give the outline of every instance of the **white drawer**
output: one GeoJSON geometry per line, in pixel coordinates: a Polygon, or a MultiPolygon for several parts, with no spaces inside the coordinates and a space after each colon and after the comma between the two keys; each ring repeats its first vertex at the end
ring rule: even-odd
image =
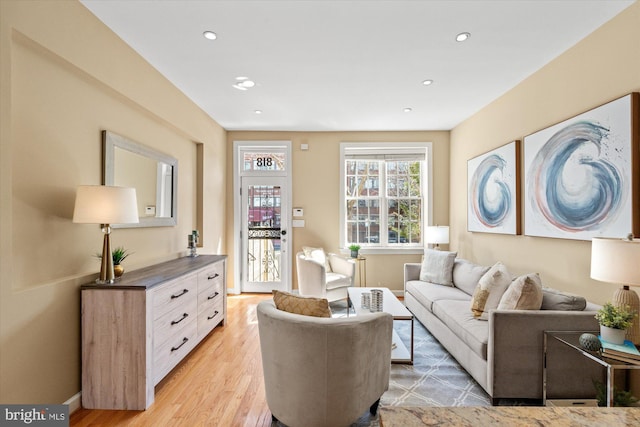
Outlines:
{"type": "Polygon", "coordinates": [[[153,290],[153,301],[154,313],[153,315],[154,321],[172,310],[176,307],[188,304],[189,300],[197,301],[197,274],[192,274],[163,285],[153,290]]]}
{"type": "Polygon", "coordinates": [[[224,283],[215,281],[206,284],[202,290],[199,286],[198,301],[198,305],[199,309],[198,312],[201,312],[201,308],[206,304],[209,304],[215,301],[224,300],[224,283]]]}
{"type": "Polygon", "coordinates": [[[169,338],[180,333],[188,324],[190,320],[196,318],[198,313],[197,308],[197,299],[192,296],[182,304],[173,308],[173,309],[160,317],[153,322],[154,338],[153,345],[154,349],[158,348],[161,345],[169,338]]]}
{"type": "Polygon", "coordinates": [[[198,334],[200,338],[207,334],[224,319],[225,315],[224,308],[224,302],[221,297],[220,299],[211,302],[200,307],[199,311],[197,324],[198,334]]]}
{"type": "Polygon", "coordinates": [[[197,319],[191,318],[184,321],[188,322],[179,334],[174,335],[161,345],[154,351],[154,360],[153,371],[154,385],[156,384],[188,354],[196,345],[198,341],[197,336],[197,319]]]}
{"type": "Polygon", "coordinates": [[[224,282],[224,263],[218,263],[207,267],[198,272],[198,279],[199,293],[209,285],[214,284],[220,284],[224,282]]]}

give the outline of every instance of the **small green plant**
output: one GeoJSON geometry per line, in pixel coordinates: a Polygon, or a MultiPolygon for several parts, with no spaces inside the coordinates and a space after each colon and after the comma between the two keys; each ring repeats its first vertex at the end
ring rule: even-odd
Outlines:
{"type": "MultiPolygon", "coordinates": [[[[131,254],[123,247],[116,247],[116,248],[112,250],[112,254],[113,264],[115,265],[119,265],[131,254]]],[[[95,255],[98,259],[102,259],[102,254],[98,253],[95,255]]]]}
{"type": "Polygon", "coordinates": [[[359,251],[361,248],[361,246],[356,244],[351,244],[348,248],[352,251],[359,251]]]}
{"type": "Polygon", "coordinates": [[[623,307],[617,307],[610,303],[605,303],[603,307],[596,312],[595,318],[598,320],[599,324],[608,327],[618,329],[627,329],[631,326],[636,313],[630,310],[629,306],[623,307]]]}
{"type": "MultiPolygon", "coordinates": [[[[614,386],[613,390],[614,400],[614,407],[628,407],[633,405],[639,400],[631,394],[631,392],[623,390],[620,390],[614,386]]],[[[607,407],[607,390],[605,384],[599,381],[593,380],[593,383],[596,390],[596,398],[598,402],[598,406],[603,407],[607,407]]]]}

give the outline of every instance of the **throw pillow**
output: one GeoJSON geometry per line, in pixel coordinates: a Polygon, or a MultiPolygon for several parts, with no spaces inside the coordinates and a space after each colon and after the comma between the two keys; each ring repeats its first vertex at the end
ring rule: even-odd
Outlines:
{"type": "Polygon", "coordinates": [[[543,297],[542,292],[542,286],[540,278],[537,273],[532,273],[526,275],[520,276],[511,283],[499,302],[498,309],[501,310],[539,310],[541,306],[543,297]]]}
{"type": "Polygon", "coordinates": [[[453,267],[457,252],[452,252],[442,251],[426,248],[424,251],[424,258],[422,264],[419,278],[420,280],[436,284],[448,286],[453,286],[453,267]]]}
{"type": "Polygon", "coordinates": [[[511,282],[511,276],[507,269],[501,262],[497,262],[482,276],[474,292],[471,302],[471,310],[475,318],[482,320],[488,320],[489,310],[497,308],[503,295],[507,289],[511,282]]]}
{"type": "Polygon", "coordinates": [[[583,311],[586,307],[586,300],[584,297],[568,293],[565,293],[555,289],[543,287],[542,292],[543,295],[541,309],[544,310],[552,310],[575,311],[583,311]]]}
{"type": "Polygon", "coordinates": [[[453,280],[454,286],[460,289],[469,295],[473,295],[474,292],[481,278],[490,268],[490,266],[484,266],[478,265],[464,259],[458,258],[455,261],[453,268],[453,280]]]}
{"type": "Polygon", "coordinates": [[[309,297],[298,296],[290,293],[276,290],[273,290],[273,299],[277,309],[291,313],[317,317],[331,317],[331,311],[329,305],[328,300],[323,298],[309,297]]]}
{"type": "Polygon", "coordinates": [[[319,263],[324,265],[327,272],[331,272],[332,271],[327,257],[325,252],[323,248],[307,247],[303,246],[302,250],[306,258],[309,258],[319,263]]]}

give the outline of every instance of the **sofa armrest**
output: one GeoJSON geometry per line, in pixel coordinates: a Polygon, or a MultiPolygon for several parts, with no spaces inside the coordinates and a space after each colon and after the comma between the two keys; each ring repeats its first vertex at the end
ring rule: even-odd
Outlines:
{"type": "Polygon", "coordinates": [[[419,280],[420,277],[421,263],[404,263],[404,279],[403,281],[405,290],[406,292],[406,282],[414,280],[419,280]]]}
{"type": "MultiPolygon", "coordinates": [[[[489,393],[495,398],[524,398],[541,399],[542,395],[544,331],[591,331],[598,330],[598,324],[593,311],[518,310],[492,310],[489,314],[489,332],[487,354],[487,384],[489,393]]],[[[585,381],[590,384],[592,371],[588,364],[588,360],[560,342],[554,343],[554,351],[563,353],[561,366],[555,366],[553,371],[563,378],[563,383],[557,392],[558,396],[577,397],[574,393],[585,393],[585,381]]]]}

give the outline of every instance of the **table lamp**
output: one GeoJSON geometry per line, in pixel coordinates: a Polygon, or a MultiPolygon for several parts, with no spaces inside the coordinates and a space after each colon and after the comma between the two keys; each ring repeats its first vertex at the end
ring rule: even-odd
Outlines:
{"type": "Polygon", "coordinates": [[[449,226],[437,226],[430,226],[426,227],[425,239],[427,244],[435,244],[435,248],[439,250],[439,244],[449,244],[449,226]]]}
{"type": "Polygon", "coordinates": [[[84,223],[101,224],[104,235],[100,274],[95,283],[102,284],[109,284],[114,283],[115,279],[110,238],[111,224],[137,223],[139,221],[137,208],[136,189],[132,188],[97,185],[89,185],[77,187],[73,219],[73,223],[84,223]]]}
{"type": "MultiPolygon", "coordinates": [[[[640,286],[640,239],[634,239],[631,234],[625,239],[601,238],[592,238],[591,265],[591,278],[601,281],[623,284],[615,293],[612,302],[615,307],[628,307],[638,315],[640,308],[640,299],[635,291],[629,289],[629,286],[640,286]]],[[[637,315],[634,319],[632,325],[626,332],[626,339],[634,343],[640,343],[640,323],[637,315]]]]}

